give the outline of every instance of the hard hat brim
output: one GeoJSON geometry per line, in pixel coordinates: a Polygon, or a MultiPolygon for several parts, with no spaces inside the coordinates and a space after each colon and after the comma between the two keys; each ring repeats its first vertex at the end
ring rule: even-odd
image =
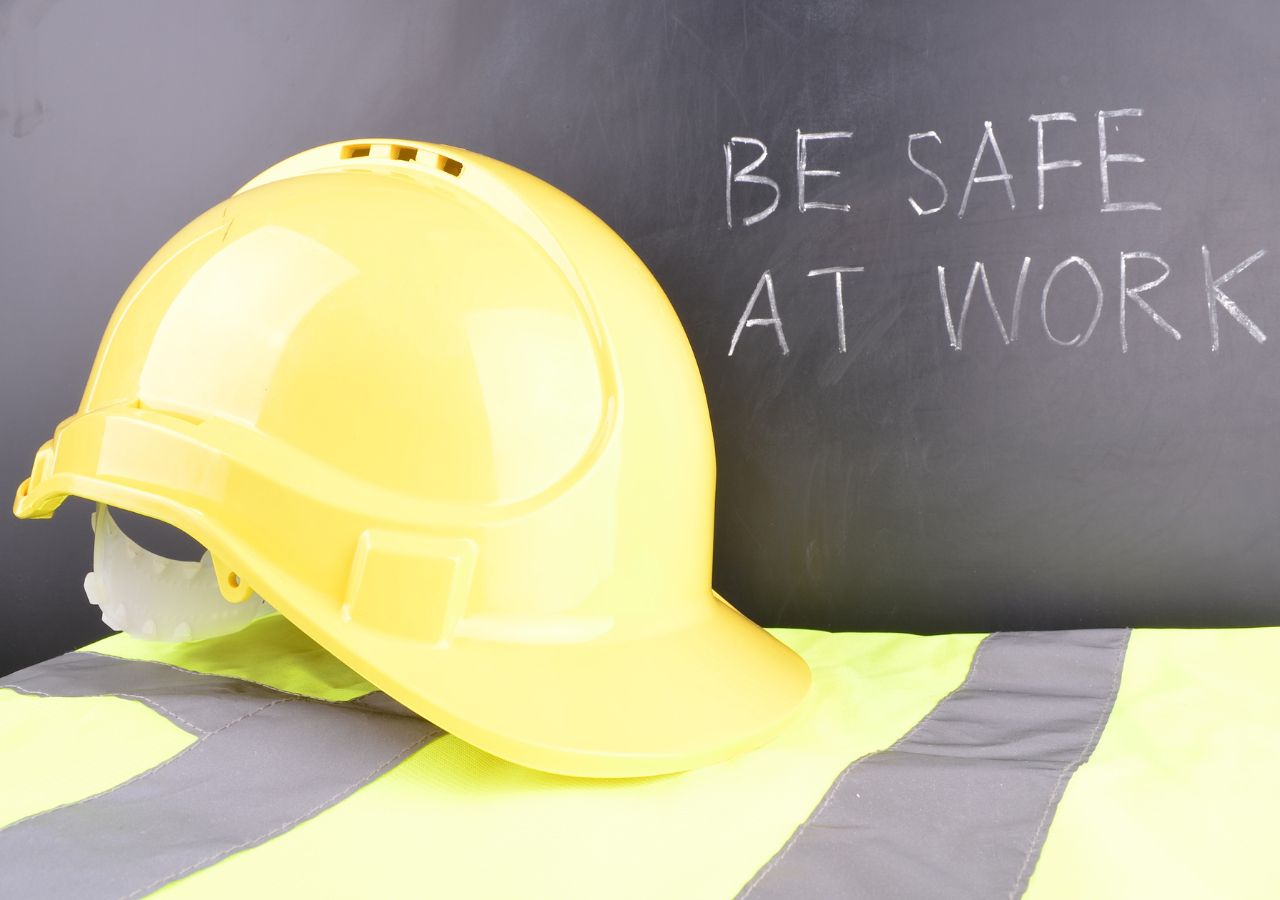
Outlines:
{"type": "Polygon", "coordinates": [[[344,630],[339,641],[324,633],[331,623],[313,622],[313,637],[390,695],[452,733],[500,757],[540,770],[578,776],[617,777],[673,773],[717,762],[765,743],[782,729],[804,699],[810,684],[809,668],[797,654],[719,598],[709,594],[700,605],[704,614],[682,627],[640,638],[612,639],[606,636],[576,644],[500,643],[458,637],[445,648],[425,646],[371,630],[344,630]]]}
{"type": "Polygon", "coordinates": [[[687,600],[688,615],[656,632],[604,626],[594,637],[573,641],[543,633],[497,640],[458,634],[445,646],[388,633],[345,618],[340,597],[322,596],[284,571],[248,543],[236,539],[215,514],[197,510],[99,468],[104,422],[147,418],[146,411],[131,410],[78,416],[62,425],[59,438],[42,448],[31,477],[19,487],[13,509],[20,518],[48,518],[66,496],[77,496],[166,521],[191,535],[247,578],[258,593],[318,643],[382,690],[450,733],[509,761],[549,772],[586,777],[627,777],[673,773],[720,761],[763,744],[780,731],[802,703],[811,682],[808,667],[798,655],[710,591],[687,600]]]}

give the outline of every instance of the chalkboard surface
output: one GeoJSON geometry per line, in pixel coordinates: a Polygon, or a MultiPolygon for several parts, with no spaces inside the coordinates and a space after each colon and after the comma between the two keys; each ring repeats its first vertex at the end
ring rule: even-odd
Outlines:
{"type": "MultiPolygon", "coordinates": [[[[716,588],[765,625],[932,631],[1080,626],[1280,623],[1280,114],[1280,9],[1265,2],[731,2],[159,3],[18,3],[4,6],[3,58],[8,86],[0,151],[5,203],[0,224],[5,482],[15,486],[55,422],[73,409],[101,329],[127,280],[172,231],[274,161],[313,144],[362,135],[403,136],[463,145],[530,170],[579,198],[629,240],[669,293],[702,366],[719,452],[716,588]]],[[[88,565],[87,516],[44,524],[4,522],[3,650],[14,663],[74,642],[96,627],[77,585],[88,565]]]]}

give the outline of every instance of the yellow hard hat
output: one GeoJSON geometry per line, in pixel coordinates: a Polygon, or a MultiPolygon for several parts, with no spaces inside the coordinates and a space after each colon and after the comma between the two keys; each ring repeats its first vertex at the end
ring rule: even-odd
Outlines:
{"type": "Polygon", "coordinates": [[[16,494],[15,515],[40,519],[71,494],[169,522],[206,545],[227,600],[259,595],[372,683],[434,723],[500,757],[547,771],[586,776],[633,776],[678,771],[713,762],[762,743],[779,730],[806,694],[811,676],[801,659],[711,591],[714,451],[706,401],[693,355],[675,313],[645,266],[606,225],[562,192],[515,168],[456,148],[400,140],[358,140],[318,147],[277,164],[183,229],[158,252],[129,287],[107,326],[79,411],[59,425],[16,494]]]}

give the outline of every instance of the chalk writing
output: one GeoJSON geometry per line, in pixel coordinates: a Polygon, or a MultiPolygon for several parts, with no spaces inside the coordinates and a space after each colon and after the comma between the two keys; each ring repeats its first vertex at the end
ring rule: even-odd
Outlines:
{"type": "MultiPolygon", "coordinates": [[[[1196,265],[1177,267],[1150,249],[1125,249],[1099,267],[1084,255],[1069,253],[1045,261],[1024,254],[1015,281],[1012,267],[1003,262],[991,271],[992,259],[966,260],[955,276],[956,262],[936,264],[936,308],[941,312],[941,333],[953,351],[964,352],[966,327],[975,296],[983,298],[1003,345],[1018,342],[1024,295],[1032,282],[1040,291],[1039,327],[1050,344],[1064,348],[1082,348],[1093,338],[1109,301],[1117,304],[1118,341],[1121,353],[1130,351],[1131,307],[1140,311],[1167,340],[1183,341],[1186,314],[1171,315],[1163,299],[1177,272],[1202,267],[1209,351],[1220,351],[1222,310],[1259,345],[1268,339],[1262,327],[1225,291],[1228,283],[1266,256],[1262,248],[1219,275],[1206,244],[1196,265]],[[1085,325],[1063,334],[1062,316],[1085,325]],[[965,272],[969,273],[962,298],[957,295],[965,272]]],[[[824,187],[836,186],[852,162],[853,129],[817,131],[795,130],[794,172],[765,174],[770,147],[757,137],[732,136],[723,144],[725,221],[729,228],[753,226],[776,214],[793,183],[796,214],[818,211],[854,213],[856,203],[813,199],[813,179],[824,179],[824,187]],[[821,147],[825,168],[812,168],[812,154],[821,147]]],[[[1160,214],[1163,206],[1154,199],[1132,199],[1137,192],[1116,186],[1117,176],[1147,162],[1135,149],[1141,146],[1143,109],[1136,106],[1099,110],[1091,115],[1098,162],[1092,188],[1100,213],[1160,214]]],[[[1074,126],[1084,128],[1073,111],[1034,113],[1024,120],[1034,128],[1036,212],[1042,214],[1063,191],[1088,188],[1087,171],[1069,176],[1085,163],[1045,149],[1074,126]]],[[[918,219],[947,211],[953,195],[937,159],[945,153],[944,137],[936,129],[911,132],[905,139],[905,203],[918,219]]],[[[983,123],[954,218],[963,221],[980,186],[1000,184],[1010,214],[1018,210],[1014,179],[992,120],[983,123]]],[[[747,329],[767,325],[782,357],[791,353],[782,325],[787,296],[781,304],[773,273],[777,263],[759,275],[734,328],[728,352],[732,357],[747,329]]],[[[835,302],[834,343],[837,353],[848,352],[846,276],[869,272],[869,267],[838,264],[808,268],[808,279],[831,276],[835,302]]],[[[987,194],[985,204],[1000,196],[987,194]]]]}
{"type": "Polygon", "coordinates": [[[773,282],[770,271],[766,269],[760,278],[739,320],[730,344],[728,355],[732,356],[744,329],[751,327],[767,325],[773,326],[779,346],[783,355],[787,355],[789,351],[778,310],[773,282]],[[752,318],[751,314],[762,291],[766,292],[771,315],[767,318],[752,318]]]}

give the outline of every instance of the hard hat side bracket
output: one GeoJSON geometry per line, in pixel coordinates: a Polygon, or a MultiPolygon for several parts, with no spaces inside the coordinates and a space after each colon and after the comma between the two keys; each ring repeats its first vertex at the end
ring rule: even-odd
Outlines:
{"type": "Polygon", "coordinates": [[[478,555],[478,545],[470,539],[398,532],[385,529],[367,529],[359,536],[341,612],[344,619],[400,636],[416,639],[438,646],[446,646],[455,632],[470,593],[478,555]]]}

